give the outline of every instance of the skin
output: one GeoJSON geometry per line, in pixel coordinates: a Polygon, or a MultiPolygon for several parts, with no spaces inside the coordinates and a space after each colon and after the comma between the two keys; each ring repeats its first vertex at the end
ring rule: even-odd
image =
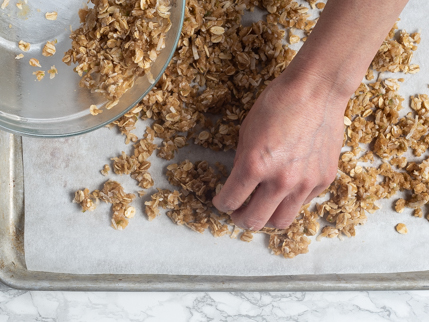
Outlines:
{"type": "Polygon", "coordinates": [[[329,0],[315,28],[293,61],[281,75],[272,82],[260,96],[242,124],[233,170],[220,192],[213,200],[214,207],[223,212],[233,212],[231,216],[235,224],[245,229],[258,230],[264,227],[285,228],[291,224],[298,213],[301,206],[317,196],[335,179],[344,130],[344,112],[350,97],[359,85],[379,47],[407,3],[405,0],[329,0]],[[247,206],[241,206],[256,188],[247,206]]]}

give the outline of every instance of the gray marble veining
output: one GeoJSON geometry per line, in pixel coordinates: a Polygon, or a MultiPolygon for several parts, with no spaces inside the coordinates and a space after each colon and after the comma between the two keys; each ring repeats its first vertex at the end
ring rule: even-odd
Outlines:
{"type": "Polygon", "coordinates": [[[85,292],[30,292],[11,289],[0,284],[0,322],[55,321],[86,321],[90,322],[131,321],[172,321],[176,322],[187,321],[195,322],[204,321],[226,321],[231,322],[240,321],[316,321],[320,322],[367,321],[429,321],[429,291],[391,292],[330,292],[308,293],[299,292],[271,293],[252,293],[242,292],[220,293],[149,293],[85,292]]]}

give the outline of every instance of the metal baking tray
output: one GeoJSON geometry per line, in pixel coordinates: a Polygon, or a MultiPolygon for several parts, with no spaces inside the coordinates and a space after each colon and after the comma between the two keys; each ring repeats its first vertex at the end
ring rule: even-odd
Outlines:
{"type": "Polygon", "coordinates": [[[24,230],[25,212],[22,142],[21,137],[0,131],[0,281],[13,288],[31,290],[103,291],[253,291],[315,291],[356,290],[418,290],[429,289],[429,271],[404,273],[374,274],[354,274],[304,275],[251,277],[227,276],[214,276],[152,275],[145,274],[135,275],[118,275],[112,274],[80,275],[30,271],[26,269],[24,243],[25,234],[24,230]]]}

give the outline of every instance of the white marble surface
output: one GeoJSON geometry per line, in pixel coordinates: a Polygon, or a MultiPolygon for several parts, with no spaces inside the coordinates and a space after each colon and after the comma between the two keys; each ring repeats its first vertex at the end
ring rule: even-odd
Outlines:
{"type": "Polygon", "coordinates": [[[89,292],[31,292],[14,290],[0,284],[0,322],[55,321],[79,321],[102,322],[127,321],[172,321],[176,322],[189,321],[226,321],[230,322],[265,321],[309,321],[326,322],[381,321],[429,321],[429,291],[362,292],[276,293],[246,293],[242,292],[224,293],[143,293],[89,292]]]}

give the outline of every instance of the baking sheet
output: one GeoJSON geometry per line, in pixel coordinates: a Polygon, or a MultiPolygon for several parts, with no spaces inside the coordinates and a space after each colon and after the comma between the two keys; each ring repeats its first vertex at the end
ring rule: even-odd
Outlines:
{"type": "MultiPolygon", "coordinates": [[[[176,226],[164,214],[150,223],[143,214],[144,202],[148,197],[136,200],[133,204],[138,212],[124,231],[116,231],[110,227],[110,206],[102,203],[94,212],[82,213],[77,205],[71,203],[75,191],[87,186],[90,190],[99,189],[106,180],[99,172],[104,164],[110,163],[109,159],[120,154],[123,149],[127,153],[131,147],[124,145],[124,138],[113,129],[104,128],[79,137],[52,140],[23,138],[25,185],[25,250],[26,262],[28,270],[84,274],[108,273],[125,274],[227,275],[248,276],[343,273],[378,273],[429,270],[429,257],[426,245],[429,240],[429,221],[413,217],[409,209],[398,215],[391,209],[391,202],[381,202],[383,208],[374,215],[368,214],[368,224],[358,228],[356,237],[341,241],[324,239],[317,243],[313,237],[309,253],[290,260],[271,255],[267,247],[269,237],[259,234],[250,244],[227,237],[215,238],[208,232],[198,234],[184,227],[176,226]],[[405,223],[410,231],[407,235],[399,235],[393,228],[399,222],[405,223]]],[[[428,92],[427,65],[422,58],[429,48],[426,38],[429,23],[424,20],[428,5],[422,1],[411,1],[403,13],[399,27],[411,32],[421,27],[422,40],[413,62],[420,64],[421,72],[416,75],[396,75],[407,79],[399,92],[406,97],[411,94],[428,92]]],[[[180,151],[175,161],[180,161],[187,158],[192,161],[201,160],[219,161],[231,165],[234,153],[215,153],[197,146],[192,145],[180,151]]],[[[151,173],[158,188],[170,188],[163,174],[166,165],[173,161],[160,160],[153,155],[151,173]]],[[[133,180],[127,176],[117,176],[111,173],[110,178],[123,184],[127,192],[135,192],[139,189],[133,180]]],[[[134,133],[141,137],[146,125],[142,122],[134,133]]]]}

